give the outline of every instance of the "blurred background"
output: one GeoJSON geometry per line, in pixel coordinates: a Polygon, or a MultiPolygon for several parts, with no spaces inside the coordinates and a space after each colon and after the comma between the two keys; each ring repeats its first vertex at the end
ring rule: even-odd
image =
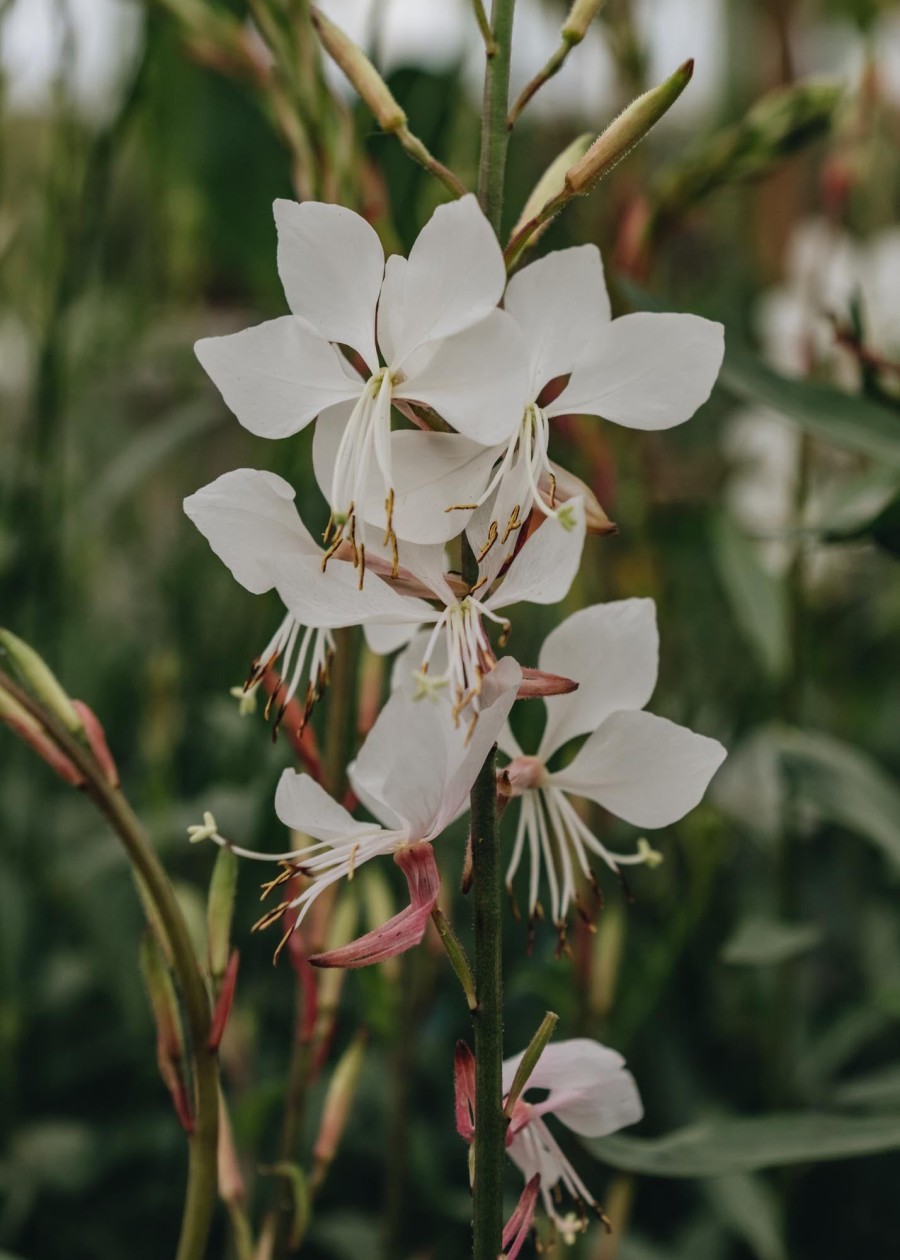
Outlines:
{"type": "MultiPolygon", "coordinates": [[[[560,1012],[559,1036],[594,1035],[624,1053],[646,1101],[643,1125],[610,1142],[563,1143],[616,1225],[579,1236],[571,1254],[589,1260],[801,1260],[897,1256],[900,1155],[900,655],[900,6],[882,0],[609,0],[587,38],[524,114],[512,136],[506,218],[510,227],[546,165],[580,133],[597,133],[634,95],[695,56],[694,81],[650,139],[550,227],[538,250],[591,240],[601,246],[616,311],[653,306],[704,313],[726,323],[727,361],[715,396],[687,426],[647,435],[577,418],[558,428],[555,456],[586,479],[621,532],[590,540],[569,605],[520,615],[511,650],[533,663],[543,634],[569,610],[598,600],[651,594],[659,606],[663,666],[652,710],[724,741],[731,754],[702,807],[654,839],[666,862],[634,873],[629,896],[607,872],[596,932],[573,924],[570,956],[557,957],[556,932],[540,925],[528,959],[524,924],[506,920],[507,1050],[519,1051],[548,1007],[560,1012]]],[[[185,828],[210,808],[224,833],[250,847],[285,847],[272,805],[275,782],[295,752],[229,695],[277,624],[277,603],[239,589],[180,511],[183,497],[232,466],[267,467],[291,479],[311,529],[326,519],[310,467],[309,436],[268,444],[238,426],[191,354],[194,339],[282,314],[271,203],[279,195],[336,199],[367,214],[390,248],[407,249],[444,190],[374,124],[334,68],[322,65],[296,5],[265,0],[1,0],[0,18],[0,620],[32,643],[103,720],[130,798],[148,826],[200,938],[213,853],[186,845],[185,828]]],[[[4,1260],[147,1260],[172,1253],[183,1193],[185,1142],[156,1069],[154,1027],[137,960],[144,921],[122,852],[88,805],[0,730],[0,1254],[4,1260]]],[[[289,1156],[307,1169],[333,1064],[364,1027],[366,1057],[337,1155],[318,1193],[301,1250],[313,1260],[369,1255],[453,1258],[468,1252],[467,1160],[453,1123],[452,1045],[469,1031],[467,1012],[439,951],[432,941],[399,961],[346,976],[289,1156]]],[[[482,46],[467,2],[333,0],[322,7],[369,51],[424,142],[471,186],[476,172],[482,46]]],[[[225,1085],[254,1229],[281,1188],[260,1170],[283,1154],[285,1094],[297,1024],[298,978],[286,957],[273,969],[270,934],[254,935],[258,872],[242,869],[234,924],[242,971],[222,1057],[225,1085]]],[[[565,5],[519,0],[513,78],[517,92],[558,46],[565,5]]],[[[346,892],[347,913],[378,922],[403,902],[403,881],[395,869],[366,871],[346,892]]],[[[446,909],[466,940],[469,908],[457,890],[464,833],[440,842],[446,909]]],[[[349,636],[368,697],[386,688],[385,667],[349,636]]],[[[242,1255],[220,1212],[209,1254],[242,1255]]],[[[336,747],[326,699],[313,719],[320,747],[336,747]]],[[[595,817],[617,847],[634,847],[633,828],[595,817]]],[[[519,732],[541,726],[538,704],[517,710],[519,732]]],[[[521,1188],[509,1167],[510,1207],[521,1188]]]]}

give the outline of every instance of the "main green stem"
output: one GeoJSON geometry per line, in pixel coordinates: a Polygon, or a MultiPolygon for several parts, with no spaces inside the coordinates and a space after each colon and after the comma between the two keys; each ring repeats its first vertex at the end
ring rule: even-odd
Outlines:
{"type": "Polygon", "coordinates": [[[157,927],[161,930],[180,991],[189,1038],[194,1085],[194,1127],[189,1139],[189,1167],[184,1209],[176,1260],[203,1260],[217,1195],[217,1152],[219,1096],[216,1054],[208,1049],[210,1026],[209,1000],[187,927],[168,878],[144,829],[120,790],[109,785],[96,763],[77,738],[4,673],[0,672],[1,688],[32,715],[85,778],[87,794],[121,840],[132,865],[153,908],[157,927]]]}
{"type": "MultiPolygon", "coordinates": [[[[474,904],[474,970],[477,1005],[474,1015],[476,1074],[473,1204],[473,1260],[496,1260],[502,1248],[504,1163],[506,1126],[502,1102],[503,1022],[502,979],[502,931],[503,877],[496,811],[495,750],[490,751],[471,793],[472,889],[474,904]]],[[[494,52],[486,61],[478,190],[478,200],[495,233],[500,238],[508,136],[507,123],[511,45],[515,0],[493,0],[491,18],[494,52]]],[[[463,536],[462,576],[472,585],[477,580],[478,565],[463,536]]]]}

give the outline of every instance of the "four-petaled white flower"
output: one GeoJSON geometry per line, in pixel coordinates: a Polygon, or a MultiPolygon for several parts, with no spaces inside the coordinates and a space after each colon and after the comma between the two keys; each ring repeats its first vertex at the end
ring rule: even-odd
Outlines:
{"type": "Polygon", "coordinates": [[[726,753],[719,742],[643,710],[656,685],[659,649],[654,602],[648,599],[629,599],[591,607],[574,613],[547,636],[538,659],[541,670],[564,672],[581,685],[569,695],[546,698],[547,721],[536,755],[526,756],[509,728],[501,734],[500,746],[513,760],[497,777],[501,793],[520,798],[518,825],[506,877],[510,888],[527,846],[530,855],[529,916],[536,914],[542,865],[549,885],[552,919],[561,926],[575,897],[579,874],[592,881],[588,855],[597,854],[616,872],[623,866],[659,859],[644,842],[633,855],[610,852],[585,823],[568,797],[589,798],[620,818],[640,828],[659,828],[675,822],[697,805],[726,753]],[[571,739],[589,733],[589,737],[571,762],[553,773],[546,766],[551,757],[571,739]]]}
{"type": "MultiPolygon", "coordinates": [[[[316,897],[327,887],[354,874],[363,864],[378,856],[395,856],[436,839],[465,809],[471,787],[514,702],[522,675],[515,661],[506,657],[493,668],[483,690],[481,719],[470,739],[446,719],[446,713],[437,706],[416,704],[403,692],[395,692],[382,710],[348,773],[355,794],[378,822],[358,821],[308,775],[285,769],[277,787],[275,809],[284,824],[313,838],[314,843],[297,850],[270,855],[233,845],[208,827],[195,830],[194,837],[230,847],[238,856],[285,864],[287,869],[269,887],[282,886],[293,872],[308,876],[309,884],[297,895],[282,902],[260,921],[261,926],[288,915],[288,934],[299,926],[316,897]]],[[[377,961],[415,945],[425,931],[426,917],[406,918],[391,938],[388,952],[383,940],[375,953],[371,936],[358,943],[361,962],[377,961]]],[[[359,965],[345,949],[340,965],[359,965]]]]}
{"type": "MultiPolygon", "coordinates": [[[[522,269],[509,280],[504,299],[505,308],[521,332],[528,355],[528,379],[525,405],[498,438],[495,425],[459,434],[430,434],[424,442],[404,433],[394,436],[402,462],[397,491],[423,542],[452,538],[471,516],[468,533],[477,552],[498,537],[498,559],[508,551],[533,507],[547,515],[561,510],[555,496],[556,483],[565,476],[549,456],[550,420],[565,414],[592,414],[634,429],[663,430],[685,422],[709,396],[724,356],[722,325],[690,314],[638,312],[612,319],[600,254],[594,245],[585,245],[554,252],[522,269]]],[[[333,444],[320,462],[320,480],[334,461],[333,444]]],[[[370,512],[377,510],[377,495],[370,489],[370,512]]]]}
{"type": "Polygon", "coordinates": [[[346,208],[314,202],[275,202],[279,271],[292,313],[232,335],[201,340],[195,348],[199,359],[244,427],[261,436],[278,439],[296,433],[325,411],[320,423],[337,437],[330,483],[323,487],[333,515],[325,541],[335,549],[346,539],[364,572],[368,535],[363,507],[373,468],[378,470],[383,529],[387,546],[395,543],[391,421],[392,403],[414,403],[431,408],[459,433],[477,435],[482,442],[495,442],[522,412],[527,374],[522,340],[511,318],[496,307],[504,289],[505,271],[500,245],[471,194],[437,209],[405,258],[393,254],[387,261],[375,230],[362,218],[346,208]]]}
{"type": "MultiPolygon", "coordinates": [[[[507,1152],[530,1185],[537,1179],[546,1213],[565,1236],[586,1228],[586,1207],[590,1207],[606,1218],[554,1137],[543,1117],[552,1115],[570,1130],[584,1137],[601,1138],[639,1121],[644,1113],[637,1086],[621,1055],[593,1040],[580,1038],[550,1044],[544,1049],[512,1111],[507,1133],[507,1152]],[[575,1202],[579,1215],[561,1216],[557,1210],[558,1197],[564,1190],[575,1202]],[[532,1089],[543,1092],[540,1101],[529,1102],[527,1096],[532,1089]]],[[[455,1068],[457,1130],[470,1143],[476,1130],[474,1058],[465,1043],[458,1043],[455,1068]]],[[[502,1091],[507,1098],[524,1052],[503,1062],[502,1091]]]]}

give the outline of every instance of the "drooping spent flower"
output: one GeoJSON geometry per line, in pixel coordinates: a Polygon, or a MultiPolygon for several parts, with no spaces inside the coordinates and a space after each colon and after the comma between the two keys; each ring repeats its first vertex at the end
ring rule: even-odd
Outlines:
{"type": "Polygon", "coordinates": [[[640,828],[659,828],[675,822],[697,805],[727,752],[717,741],[644,711],[657,680],[659,645],[654,601],[647,599],[629,599],[589,607],[573,614],[546,638],[538,660],[542,670],[562,669],[580,685],[572,694],[546,698],[547,721],[536,755],[526,755],[508,727],[501,735],[500,746],[512,760],[498,775],[498,791],[508,797],[519,798],[519,818],[506,878],[510,889],[527,847],[530,859],[529,917],[537,913],[541,868],[548,881],[552,919],[562,929],[570,904],[577,903],[576,883],[580,875],[593,882],[589,857],[596,854],[617,874],[622,866],[661,860],[644,841],[633,854],[612,853],[585,823],[569,798],[580,797],[596,802],[616,816],[640,828]],[[573,760],[561,770],[549,771],[546,764],[570,739],[590,734],[573,760]]]}
{"type": "Polygon", "coordinates": [[[282,864],[282,873],[264,887],[266,894],[287,884],[298,873],[307,877],[307,885],[267,913],[256,926],[265,927],[285,917],[290,925],[278,950],[301,923],[319,894],[377,856],[393,856],[407,876],[411,895],[411,909],[337,953],[310,959],[320,965],[361,966],[402,953],[421,941],[437,893],[435,864],[420,846],[429,846],[464,809],[470,789],[513,704],[522,674],[513,659],[504,657],[491,672],[484,689],[481,721],[470,739],[448,721],[446,711],[436,706],[414,704],[404,693],[395,692],[378,717],[348,775],[357,796],[378,822],[358,821],[308,775],[285,769],[274,798],[277,815],[285,825],[312,837],[314,842],[304,848],[274,855],[245,849],[222,838],[211,819],[208,826],[191,829],[192,840],[208,839],[231,848],[240,857],[282,864]]]}
{"type": "Polygon", "coordinates": [[[459,433],[488,432],[480,441],[496,441],[523,406],[526,371],[522,341],[510,317],[495,308],[502,295],[505,271],[499,243],[471,194],[435,210],[406,258],[393,254],[387,261],[375,230],[364,219],[343,207],[313,202],[275,201],[279,272],[292,313],[232,335],[201,340],[196,347],[197,356],[242,424],[257,435],[276,439],[297,433],[318,416],[339,435],[330,482],[324,489],[332,515],[325,542],[333,551],[347,540],[363,572],[369,536],[363,504],[373,467],[380,483],[380,522],[387,545],[395,544],[391,405],[415,403],[432,409],[459,433]]]}
{"type": "MultiPolygon", "coordinates": [[[[636,1084],[620,1054],[591,1039],[578,1038],[551,1044],[544,1049],[512,1111],[506,1137],[507,1152],[530,1185],[537,1176],[541,1198],[549,1218],[565,1235],[586,1227],[588,1206],[605,1219],[602,1211],[554,1137],[545,1118],[551,1115],[572,1131],[584,1137],[604,1137],[639,1121],[644,1114],[636,1084]],[[561,1216],[556,1207],[563,1191],[574,1200],[578,1216],[561,1216]],[[530,1090],[542,1091],[541,1100],[527,1101],[530,1090]]],[[[458,1043],[455,1068],[457,1130],[471,1143],[477,1124],[474,1088],[474,1060],[468,1046],[458,1043]]],[[[524,1052],[503,1062],[502,1093],[508,1096],[524,1052]]]]}

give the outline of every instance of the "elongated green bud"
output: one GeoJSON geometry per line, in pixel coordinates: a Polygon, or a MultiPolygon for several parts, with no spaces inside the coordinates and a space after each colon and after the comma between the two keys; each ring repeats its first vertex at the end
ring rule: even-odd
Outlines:
{"type": "MultiPolygon", "coordinates": [[[[544,206],[551,202],[565,191],[567,173],[590,148],[592,141],[591,133],[584,133],[564,149],[547,168],[536,184],[525,204],[511,235],[515,237],[523,227],[537,216],[544,206]]],[[[549,224],[549,219],[546,224],[537,229],[531,236],[529,244],[533,244],[540,236],[549,224]]]]}
{"type": "Polygon", "coordinates": [[[516,1105],[544,1050],[555,1032],[559,1017],[554,1012],[547,1012],[522,1056],[514,1077],[504,1108],[504,1114],[508,1121],[512,1116],[516,1105]]]}
{"type": "Polygon", "coordinates": [[[562,37],[568,44],[573,45],[581,42],[584,38],[590,25],[603,6],[606,0],[574,0],[569,13],[561,30],[562,37]]]}
{"type": "Polygon", "coordinates": [[[565,177],[565,185],[573,195],[584,195],[640,142],[676,101],[692,78],[694,62],[691,58],[682,64],[673,75],[634,100],[593,143],[581,159],[568,170],[565,177]]]}
{"type": "Polygon", "coordinates": [[[38,700],[73,733],[80,734],[83,729],[83,724],[70,699],[52,672],[35,650],[9,630],[0,629],[0,645],[6,652],[20,679],[38,700]]]}
{"type": "Polygon", "coordinates": [[[237,880],[238,860],[229,847],[219,847],[211,878],[207,906],[207,923],[208,955],[210,972],[214,980],[218,980],[224,973],[229,961],[231,927],[237,880]]]}
{"type": "Polygon", "coordinates": [[[317,8],[312,8],[311,19],[318,36],[326,51],[344,73],[359,95],[369,108],[384,131],[393,132],[405,127],[408,118],[376,69],[362,50],[338,27],[333,23],[317,8]]]}

